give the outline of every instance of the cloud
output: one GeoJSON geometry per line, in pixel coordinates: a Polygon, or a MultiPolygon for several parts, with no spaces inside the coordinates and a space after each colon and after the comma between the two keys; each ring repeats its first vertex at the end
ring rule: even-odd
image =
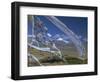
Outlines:
{"type": "Polygon", "coordinates": [[[46,34],[50,37],[53,36],[49,33],[46,34]]]}
{"type": "Polygon", "coordinates": [[[58,38],[57,40],[62,41],[63,39],[62,38],[58,38]]]}
{"type": "Polygon", "coordinates": [[[62,41],[68,44],[70,42],[66,40],[63,39],[63,38],[59,38],[56,40],[61,41],[62,41]]]}

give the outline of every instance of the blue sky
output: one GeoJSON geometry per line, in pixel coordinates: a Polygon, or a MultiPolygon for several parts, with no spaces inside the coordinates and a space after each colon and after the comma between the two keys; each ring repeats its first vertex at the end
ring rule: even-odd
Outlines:
{"type": "MultiPolygon", "coordinates": [[[[83,38],[87,38],[87,29],[88,21],[87,17],[70,17],[64,16],[66,17],[62,16],[55,16],[66,25],[67,25],[68,28],[73,31],[73,32],[79,36],[82,36],[83,38]]],[[[37,16],[39,17],[42,22],[43,20],[44,25],[48,28],[48,32],[54,36],[56,34],[65,34],[63,32],[58,29],[60,28],[58,28],[52,23],[47,19],[46,20],[45,16],[37,16]]],[[[29,23],[28,21],[28,34],[31,34],[31,30],[32,26],[31,20],[29,23]]]]}

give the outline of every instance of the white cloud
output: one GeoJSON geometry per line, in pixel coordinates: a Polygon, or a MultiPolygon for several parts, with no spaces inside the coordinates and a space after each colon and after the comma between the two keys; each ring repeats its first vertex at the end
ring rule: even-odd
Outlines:
{"type": "Polygon", "coordinates": [[[57,40],[62,41],[63,39],[62,38],[58,38],[57,40]]]}
{"type": "Polygon", "coordinates": [[[50,37],[53,36],[49,33],[46,34],[50,37]]]}
{"type": "Polygon", "coordinates": [[[70,42],[66,40],[63,39],[63,38],[59,38],[56,40],[61,41],[62,41],[68,44],[70,42]]]}

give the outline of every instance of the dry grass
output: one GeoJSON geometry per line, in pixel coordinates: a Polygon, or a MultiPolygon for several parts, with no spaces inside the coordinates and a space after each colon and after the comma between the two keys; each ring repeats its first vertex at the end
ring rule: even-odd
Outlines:
{"type": "MultiPolygon", "coordinates": [[[[38,59],[40,60],[38,61],[42,62],[40,63],[46,66],[50,66],[61,65],[70,65],[83,64],[87,64],[87,60],[86,56],[84,60],[79,59],[77,53],[77,51],[76,53],[74,49],[72,50],[73,49],[69,50],[71,49],[68,50],[67,48],[67,51],[63,51],[65,50],[61,51],[64,53],[62,53],[64,57],[64,59],[67,61],[65,62],[60,59],[57,59],[56,56],[52,56],[54,55],[49,52],[40,51],[35,49],[29,48],[28,47],[28,52],[32,54],[38,59]]],[[[34,62],[29,61],[29,58],[28,61],[28,66],[39,66],[34,62]]]]}

